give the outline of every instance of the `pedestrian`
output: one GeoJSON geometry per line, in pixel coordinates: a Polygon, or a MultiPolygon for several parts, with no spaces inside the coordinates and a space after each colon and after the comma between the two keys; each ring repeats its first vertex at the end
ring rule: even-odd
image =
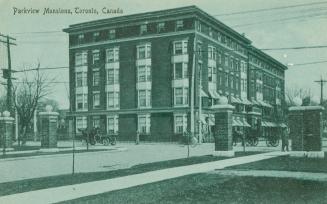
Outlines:
{"type": "Polygon", "coordinates": [[[139,131],[136,132],[136,137],[135,144],[138,145],[139,143],[139,131]]]}
{"type": "Polygon", "coordinates": [[[283,153],[285,151],[289,151],[289,135],[287,129],[283,129],[282,132],[282,149],[283,153]]]}

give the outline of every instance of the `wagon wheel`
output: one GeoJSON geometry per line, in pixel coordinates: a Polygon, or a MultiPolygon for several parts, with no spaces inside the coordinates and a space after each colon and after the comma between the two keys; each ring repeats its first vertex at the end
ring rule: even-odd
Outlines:
{"type": "Polygon", "coordinates": [[[266,139],[266,143],[267,147],[268,147],[272,146],[270,145],[270,141],[268,137],[266,139]]]}
{"type": "Polygon", "coordinates": [[[253,146],[257,146],[259,141],[257,137],[255,137],[251,140],[253,140],[253,146]]]}
{"type": "Polygon", "coordinates": [[[116,137],[112,137],[111,141],[111,145],[116,145],[116,137]]]}
{"type": "Polygon", "coordinates": [[[274,138],[270,141],[270,145],[274,147],[277,147],[279,144],[279,139],[278,138],[274,138]]]}
{"type": "Polygon", "coordinates": [[[103,138],[102,143],[104,144],[102,145],[108,146],[110,142],[108,138],[103,138]]]}

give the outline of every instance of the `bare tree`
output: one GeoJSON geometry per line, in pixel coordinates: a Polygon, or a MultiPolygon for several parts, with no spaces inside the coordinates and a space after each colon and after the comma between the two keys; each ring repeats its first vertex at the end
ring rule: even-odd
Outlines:
{"type": "Polygon", "coordinates": [[[296,98],[300,98],[302,101],[306,99],[310,99],[314,96],[313,95],[310,89],[308,88],[290,87],[291,88],[287,88],[285,94],[285,99],[287,106],[292,106],[296,105],[296,102],[293,100],[296,98]]]}
{"type": "MultiPolygon", "coordinates": [[[[26,141],[26,137],[27,129],[29,126],[33,117],[35,111],[38,105],[40,100],[44,97],[50,94],[50,87],[51,79],[50,82],[44,74],[40,74],[38,70],[33,77],[28,77],[26,73],[20,82],[14,87],[15,105],[18,114],[19,122],[20,127],[19,128],[19,132],[18,143],[20,146],[20,142],[25,145],[26,141]]],[[[38,65],[38,69],[39,67],[41,65],[38,65]]]]}

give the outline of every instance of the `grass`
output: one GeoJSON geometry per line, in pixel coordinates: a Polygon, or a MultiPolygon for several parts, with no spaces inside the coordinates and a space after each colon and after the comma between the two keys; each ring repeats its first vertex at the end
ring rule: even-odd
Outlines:
{"type": "Polygon", "coordinates": [[[257,170],[269,170],[290,171],[315,172],[319,173],[317,172],[327,173],[327,154],[325,151],[325,158],[321,159],[311,158],[298,158],[287,156],[282,156],[255,162],[240,165],[228,167],[227,169],[236,169],[257,170]]]}
{"type": "Polygon", "coordinates": [[[117,204],[134,203],[240,203],[244,204],[261,203],[275,203],[280,204],[287,203],[326,203],[327,196],[326,192],[327,186],[327,182],[319,182],[300,180],[285,178],[259,177],[241,177],[223,176],[216,174],[195,174],[164,181],[134,187],[125,189],[77,199],[60,203],[65,204],[102,204],[113,203],[117,204]]]}
{"type": "MultiPolygon", "coordinates": [[[[81,183],[118,177],[141,173],[162,169],[195,164],[226,159],[226,157],[216,157],[209,155],[205,156],[191,157],[189,158],[163,161],[145,164],[136,165],[130,168],[126,169],[122,169],[104,172],[79,173],[74,175],[64,175],[48,177],[33,179],[29,179],[17,181],[12,182],[0,183],[0,196],[29,191],[48,188],[81,183]]],[[[235,152],[236,156],[245,156],[253,154],[257,154],[261,152],[235,152]]]]}
{"type": "MultiPolygon", "coordinates": [[[[16,158],[23,157],[39,156],[61,154],[67,154],[72,153],[72,150],[62,150],[58,152],[32,152],[28,153],[18,152],[15,154],[13,154],[0,155],[0,159],[16,158]]],[[[75,150],[75,153],[91,152],[104,151],[111,151],[111,149],[92,149],[86,150],[86,148],[82,150],[75,150]]],[[[60,148],[63,149],[65,148],[60,148]]],[[[1,154],[1,151],[0,153],[1,154]]]]}

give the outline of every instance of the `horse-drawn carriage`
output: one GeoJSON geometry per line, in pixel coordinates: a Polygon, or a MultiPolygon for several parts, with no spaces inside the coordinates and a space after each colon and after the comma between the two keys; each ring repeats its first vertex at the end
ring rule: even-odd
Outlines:
{"type": "Polygon", "coordinates": [[[103,144],[103,145],[107,146],[111,144],[112,145],[116,145],[116,135],[106,134],[101,133],[101,132],[99,128],[94,128],[90,130],[86,129],[80,129],[78,130],[82,132],[82,142],[88,144],[94,145],[97,143],[103,144]]]}

